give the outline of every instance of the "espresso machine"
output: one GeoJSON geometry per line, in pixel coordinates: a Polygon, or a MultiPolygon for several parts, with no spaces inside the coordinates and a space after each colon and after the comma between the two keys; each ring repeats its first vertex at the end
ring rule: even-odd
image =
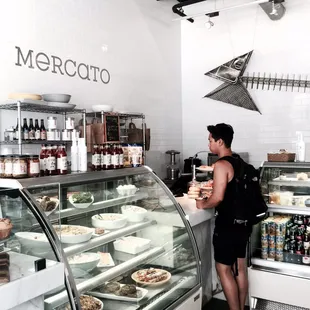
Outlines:
{"type": "Polygon", "coordinates": [[[179,177],[180,172],[179,165],[179,160],[176,161],[176,155],[178,155],[181,153],[178,151],[174,150],[170,150],[166,152],[170,157],[170,162],[171,163],[167,164],[167,175],[166,179],[169,180],[177,180],[179,177]]]}

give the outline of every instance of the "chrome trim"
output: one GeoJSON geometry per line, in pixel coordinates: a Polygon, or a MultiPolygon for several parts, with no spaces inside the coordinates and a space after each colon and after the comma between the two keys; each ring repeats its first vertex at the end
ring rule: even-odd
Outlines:
{"type": "Polygon", "coordinates": [[[64,253],[68,256],[81,253],[83,252],[108,243],[120,237],[126,236],[150,226],[150,225],[154,225],[157,223],[154,221],[144,221],[146,222],[134,224],[118,230],[111,232],[108,233],[100,237],[98,237],[91,239],[87,242],[77,244],[64,248],[64,253]]]}
{"type": "Polygon", "coordinates": [[[285,214],[293,214],[306,215],[310,215],[310,207],[306,207],[290,206],[283,206],[271,204],[267,204],[268,206],[268,212],[278,213],[285,214]]]}
{"type": "MultiPolygon", "coordinates": [[[[142,263],[155,255],[162,253],[165,251],[163,247],[156,247],[123,263],[104,272],[100,274],[77,285],[77,289],[79,293],[83,293],[83,292],[91,290],[114,278],[121,275],[130,270],[136,267],[142,263]]],[[[65,301],[66,295],[62,292],[58,294],[49,298],[45,301],[49,306],[50,309],[54,308],[63,304],[65,301]]]]}
{"type": "Polygon", "coordinates": [[[309,169],[310,167],[310,162],[271,162],[265,161],[262,166],[264,167],[262,168],[288,168],[309,169]]]}
{"type": "Polygon", "coordinates": [[[272,181],[268,181],[268,185],[286,186],[297,187],[310,187],[310,181],[306,181],[298,180],[294,181],[282,180],[270,180],[272,181]]]}
{"type": "Polygon", "coordinates": [[[301,278],[308,279],[310,280],[310,269],[308,265],[302,265],[282,262],[272,261],[256,258],[252,258],[252,269],[259,270],[276,273],[278,274],[295,277],[301,278]]]}

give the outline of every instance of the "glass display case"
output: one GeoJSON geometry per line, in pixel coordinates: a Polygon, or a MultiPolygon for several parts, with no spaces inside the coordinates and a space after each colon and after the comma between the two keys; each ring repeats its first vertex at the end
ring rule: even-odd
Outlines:
{"type": "Polygon", "coordinates": [[[285,163],[265,162],[262,167],[261,182],[261,187],[269,209],[269,217],[254,228],[251,240],[251,266],[249,270],[250,292],[252,309],[261,309],[257,303],[269,301],[276,302],[283,304],[282,309],[298,309],[290,307],[304,307],[309,309],[310,302],[307,294],[310,286],[310,163],[285,163]],[[291,294],[291,289],[298,286],[298,294],[291,294]],[[273,290],[278,284],[281,289],[273,290]]]}
{"type": "MultiPolygon", "coordinates": [[[[18,252],[52,260],[65,262],[66,287],[60,287],[45,298],[45,309],[87,309],[98,310],[103,308],[107,310],[177,309],[201,309],[201,297],[200,292],[201,282],[200,259],[193,234],[182,210],[169,190],[155,174],[148,167],[140,167],[106,171],[81,173],[68,175],[16,180],[0,179],[0,187],[14,190],[19,192],[24,203],[29,205],[29,210],[24,210],[20,218],[20,236],[13,239],[19,244],[18,252]],[[91,308],[86,308],[86,303],[92,303],[91,308]],[[187,306],[182,307],[187,300],[187,306]]],[[[14,213],[6,215],[12,218],[17,210],[7,207],[14,213]]]]}

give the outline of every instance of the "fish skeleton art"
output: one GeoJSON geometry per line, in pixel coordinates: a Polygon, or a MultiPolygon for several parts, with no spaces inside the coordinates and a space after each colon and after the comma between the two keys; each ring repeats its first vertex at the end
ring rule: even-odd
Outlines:
{"type": "Polygon", "coordinates": [[[220,101],[254,111],[260,112],[246,88],[256,89],[269,90],[279,90],[305,92],[307,88],[310,88],[310,79],[308,82],[307,75],[304,80],[300,74],[296,79],[294,74],[292,77],[288,74],[284,75],[284,74],[278,75],[276,72],[275,75],[263,73],[264,74],[257,73],[257,77],[254,72],[251,76],[248,72],[244,77],[244,72],[252,55],[253,51],[250,52],[235,58],[228,62],[204,74],[205,75],[218,79],[224,82],[224,83],[204,97],[220,101]]]}

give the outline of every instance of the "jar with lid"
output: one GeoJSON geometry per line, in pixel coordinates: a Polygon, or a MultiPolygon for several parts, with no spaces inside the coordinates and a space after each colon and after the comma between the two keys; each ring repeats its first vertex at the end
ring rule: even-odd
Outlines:
{"type": "Polygon", "coordinates": [[[60,130],[56,129],[55,131],[54,129],[54,140],[56,141],[60,141],[61,139],[60,134],[60,130]]]}
{"type": "Polygon", "coordinates": [[[5,171],[5,165],[4,163],[5,157],[4,155],[0,155],[0,178],[2,178],[6,175],[4,175],[5,171]]]}
{"type": "Polygon", "coordinates": [[[15,130],[12,126],[11,128],[6,129],[4,133],[4,140],[7,141],[13,141],[15,137],[15,130]]]}
{"type": "Polygon", "coordinates": [[[74,118],[72,117],[66,117],[65,120],[65,129],[72,130],[74,129],[74,118]]]}
{"type": "Polygon", "coordinates": [[[12,177],[15,178],[23,178],[27,177],[27,160],[28,156],[26,155],[15,155],[13,159],[13,166],[12,177]]]}
{"type": "Polygon", "coordinates": [[[50,116],[48,117],[47,118],[47,129],[56,129],[57,127],[57,118],[55,117],[50,116]]]}
{"type": "Polygon", "coordinates": [[[54,141],[55,139],[55,130],[53,129],[47,129],[46,134],[48,142],[49,141],[54,141]]]}
{"type": "Polygon", "coordinates": [[[65,141],[71,141],[72,131],[73,130],[63,129],[62,132],[62,140],[65,141]]]}
{"type": "Polygon", "coordinates": [[[28,160],[28,167],[27,171],[28,177],[39,177],[40,175],[40,163],[39,156],[37,155],[29,155],[28,160]]]}
{"type": "Polygon", "coordinates": [[[4,177],[7,178],[12,178],[13,166],[13,155],[6,155],[4,159],[4,177]]]}

